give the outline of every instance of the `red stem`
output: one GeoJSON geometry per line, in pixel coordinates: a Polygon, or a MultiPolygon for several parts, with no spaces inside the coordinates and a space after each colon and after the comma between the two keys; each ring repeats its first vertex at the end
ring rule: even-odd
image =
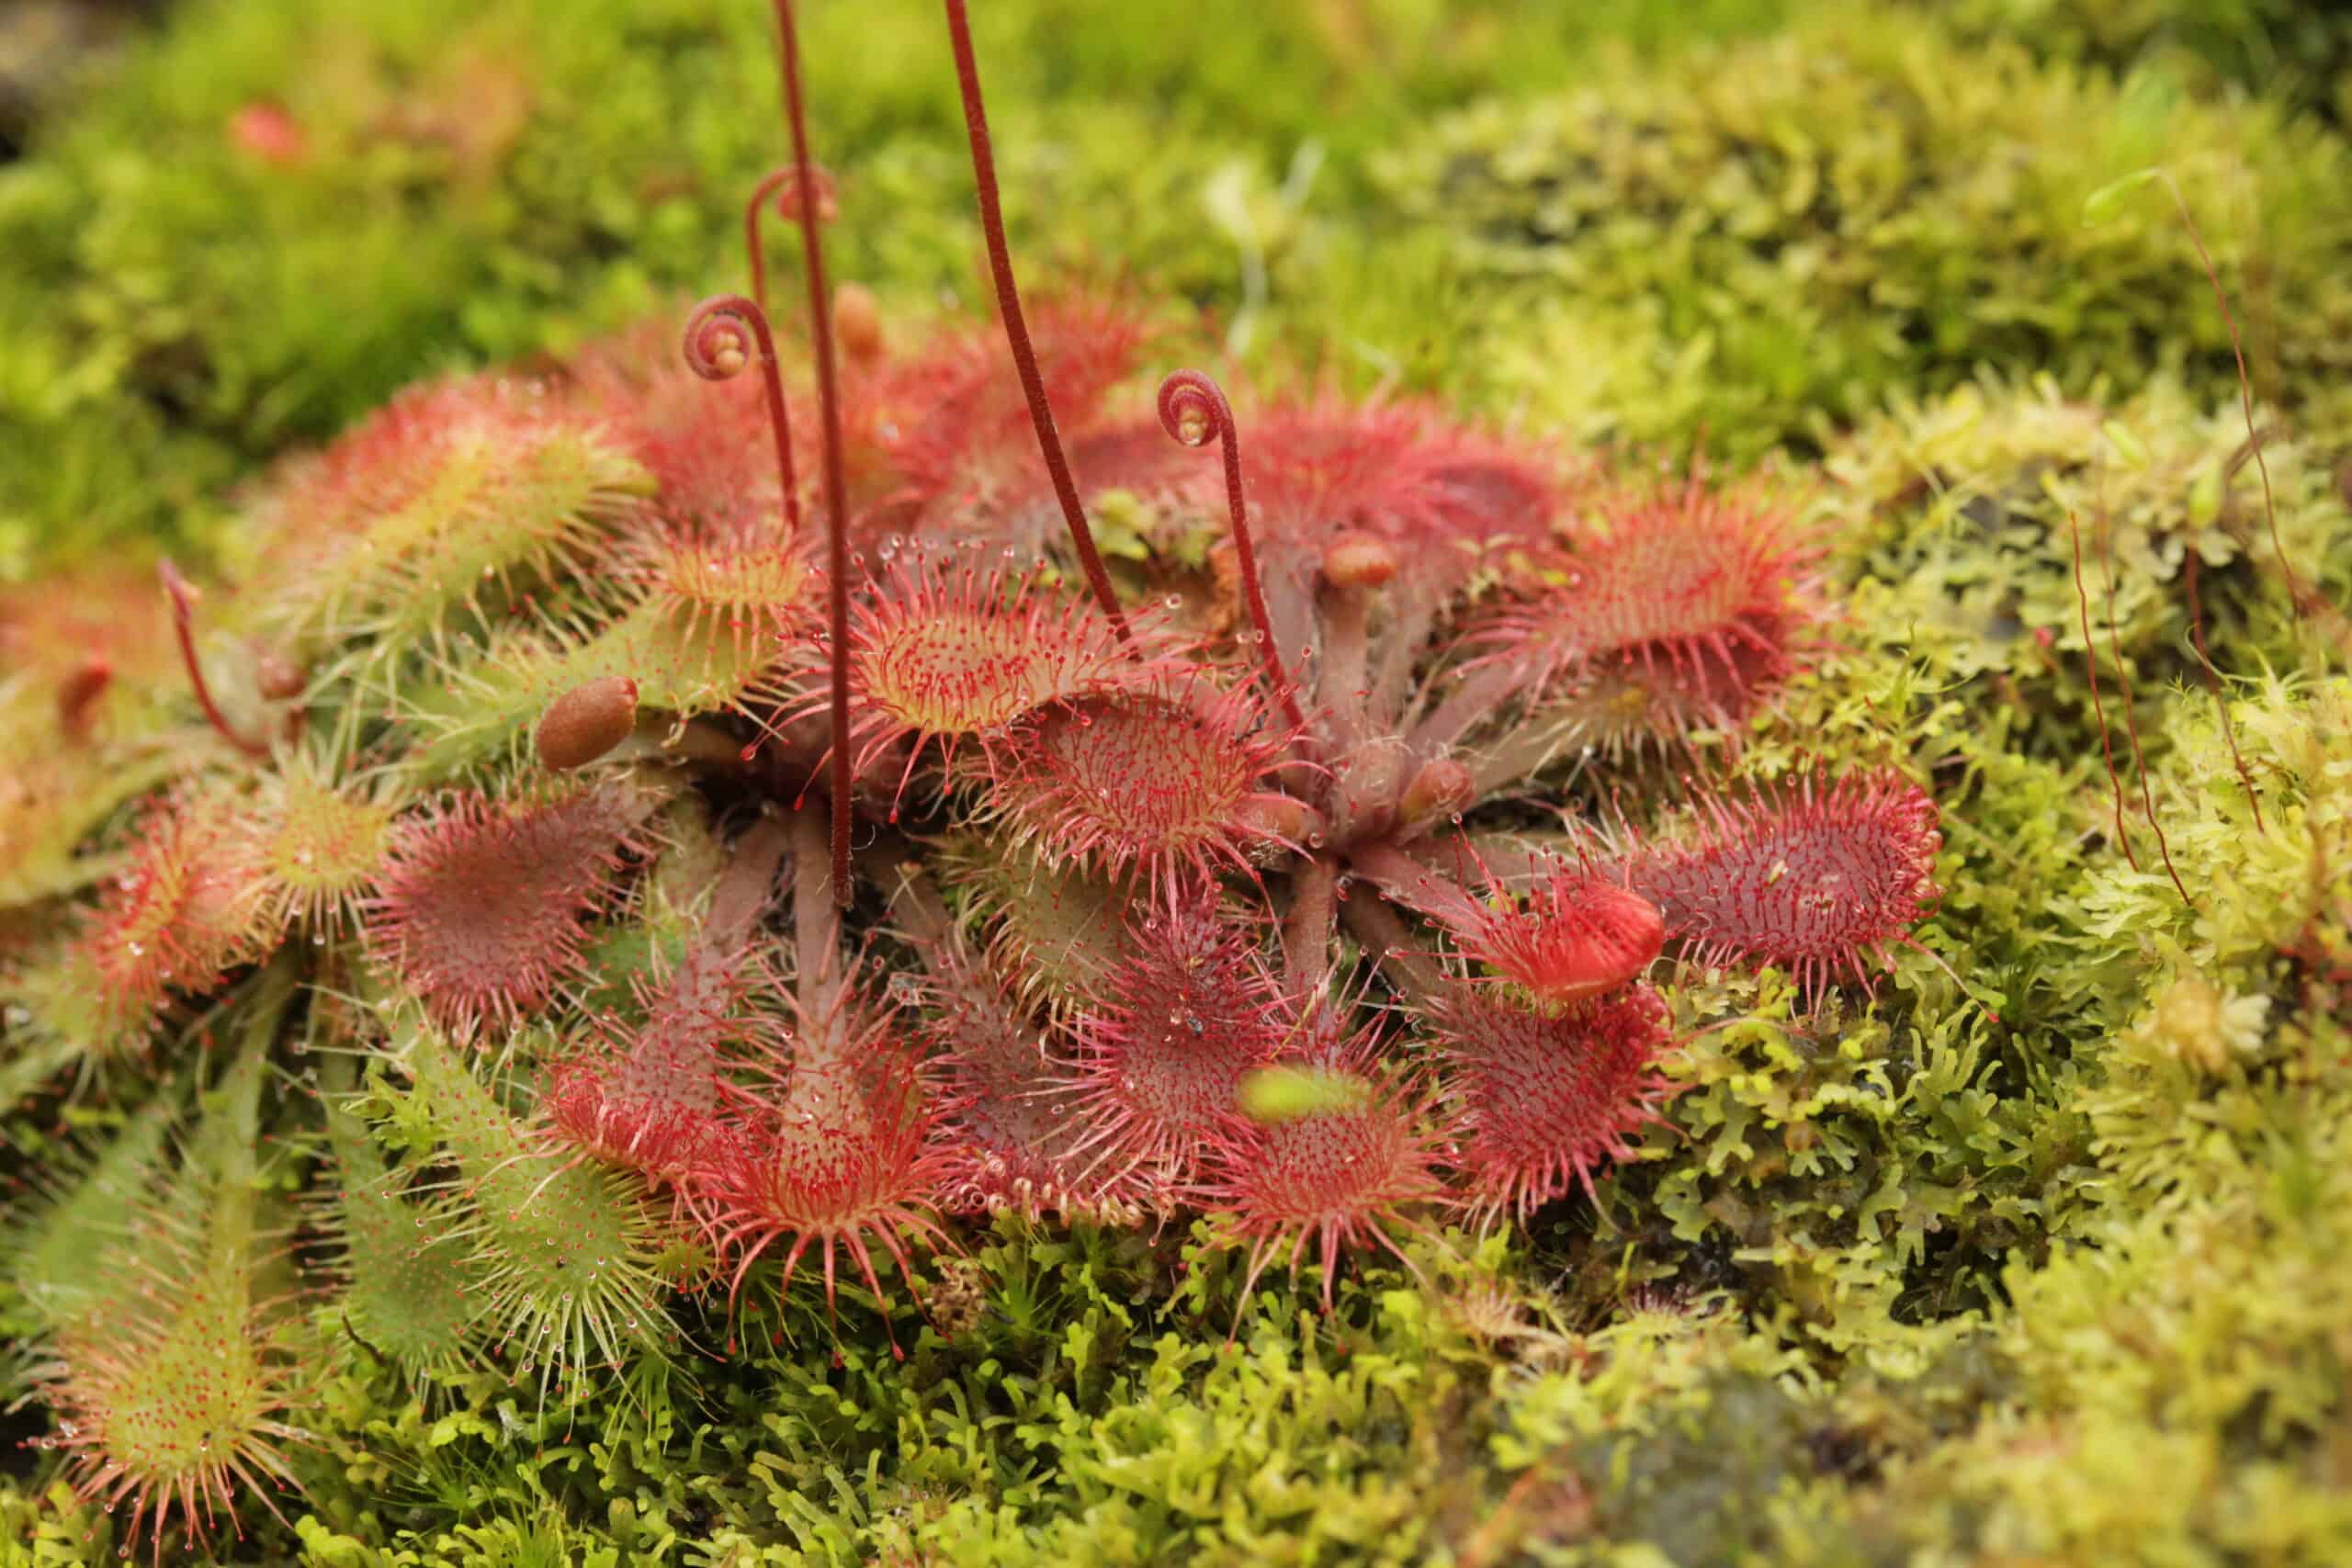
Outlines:
{"type": "Polygon", "coordinates": [[[2105,716],[2096,665],[2096,646],[2089,617],[2086,589],[2084,581],[2078,520],[2071,508],[2068,513],[2075,584],[2077,590],[2079,621],[2085,642],[2086,671],[2101,739],[2102,751],[2111,787],[2117,840],[2133,871],[2140,869],[2125,828],[2123,796],[2112,753],[2111,739],[2105,716]]]}
{"type": "Polygon", "coordinates": [[[796,958],[794,995],[807,1025],[805,1039],[813,1049],[829,1042],[831,1024],[836,1021],[842,977],[840,959],[841,921],[834,904],[824,890],[826,833],[815,815],[804,809],[792,812],[789,822],[794,880],[796,958]]]}
{"type": "Polygon", "coordinates": [[[2110,649],[2116,662],[2120,695],[2145,814],[2156,839],[2165,866],[2186,907],[2194,911],[2196,907],[2174,865],[2165,835],[2154,807],[2125,661],[2120,646],[2115,610],[2115,582],[2112,525],[2102,506],[2101,526],[2106,616],[2110,635],[2110,649]]]}
{"type": "Polygon", "coordinates": [[[794,170],[778,169],[771,172],[756,186],[744,209],[744,238],[749,265],[752,298],[763,313],[767,307],[765,265],[760,220],[764,203],[776,189],[795,177],[794,170]]]}
{"type": "Polygon", "coordinates": [[[786,112],[800,198],[797,204],[817,362],[828,523],[829,620],[831,672],[832,852],[834,899],[844,908],[850,903],[852,784],[848,653],[848,525],[835,352],[818,221],[815,176],[809,153],[797,40],[790,0],[775,0],[786,112]]]}
{"type": "Polygon", "coordinates": [[[1318,853],[1301,862],[1292,876],[1293,905],[1283,931],[1285,978],[1294,996],[1303,998],[1320,991],[1328,978],[1331,965],[1330,941],[1337,906],[1337,868],[1331,860],[1318,853]]]}
{"type": "MultiPolygon", "coordinates": [[[[788,196],[778,198],[778,215],[792,219],[802,199],[797,168],[781,168],[772,171],[757,185],[744,210],[744,236],[750,265],[752,297],[764,312],[767,307],[765,267],[760,221],[763,209],[769,197],[790,187],[788,196]]],[[[820,169],[817,174],[816,199],[822,216],[830,210],[833,196],[830,179],[820,169]]]]}
{"type": "Polygon", "coordinates": [[[1231,525],[1245,602],[1262,648],[1266,673],[1295,733],[1307,729],[1295,685],[1282,660],[1268,611],[1248,519],[1236,422],[1227,400],[1213,379],[1199,370],[1181,369],[1164,378],[1158,392],[1158,413],[1164,431],[1184,446],[1204,446],[1214,434],[1221,443],[1231,525]]]}
{"type": "Polygon", "coordinates": [[[209,723],[225,739],[240,750],[255,757],[266,757],[270,752],[266,744],[239,734],[229,723],[213,698],[201,667],[193,637],[192,618],[195,592],[173,562],[166,558],[159,562],[159,576],[172,605],[176,641],[195,694],[209,723]]]}
{"type": "Polygon", "coordinates": [[[800,521],[787,416],[772,332],[763,305],[737,294],[718,294],[699,303],[688,319],[682,345],[687,367],[707,380],[728,380],[746,368],[752,356],[745,348],[755,347],[776,455],[788,533],[797,536],[800,521]]]}
{"type": "Polygon", "coordinates": [[[2300,604],[2306,592],[2287,556],[2278,530],[2274,494],[2260,433],[2256,427],[2249,375],[2239,330],[2213,262],[2185,197],[2168,171],[2159,170],[2158,174],[2176,204],[2207,277],[2231,340],[2240,389],[2243,416],[2263,489],[2267,521],[2275,556],[2292,596],[2300,604]]]}
{"type": "Polygon", "coordinates": [[[1132,633],[1094,542],[1057,432],[1019,298],[1003,226],[994,163],[965,0],[944,0],[974,168],[978,206],[999,309],[1045,463],[1090,587],[1124,643],[1132,643],[1132,633]]]}
{"type": "MultiPolygon", "coordinates": [[[[2248,443],[2261,479],[2267,517],[2274,554],[2295,604],[2305,606],[2304,595],[2278,534],[2272,485],[2263,450],[2262,433],[2256,427],[2250,378],[2239,330],[2215,265],[2181,190],[2167,172],[2159,172],[2194,245],[2232,343],[2248,443]]],[[[2204,647],[2201,610],[2198,598],[2197,549],[2192,541],[2186,549],[2188,585],[2196,645],[2211,693],[2257,830],[2267,834],[2254,783],[2239,752],[2232,722],[2212,665],[2204,647]]]]}

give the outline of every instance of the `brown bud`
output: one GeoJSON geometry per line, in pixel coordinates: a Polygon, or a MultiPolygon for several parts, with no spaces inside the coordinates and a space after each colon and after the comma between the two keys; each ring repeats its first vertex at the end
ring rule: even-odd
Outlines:
{"type": "MultiPolygon", "coordinates": [[[[836,193],[831,175],[824,169],[812,170],[816,197],[815,211],[819,223],[831,223],[839,214],[836,193]]],[[[779,218],[788,221],[797,221],[803,211],[800,186],[795,175],[786,177],[776,189],[775,209],[779,218]]]]}
{"type": "Polygon", "coordinates": [[[1325,580],[1335,587],[1378,587],[1393,580],[1401,567],[1395,547],[1377,537],[1359,531],[1339,535],[1325,549],[1321,568],[1325,580]]]}
{"type": "Polygon", "coordinates": [[[1319,809],[1287,795],[1261,794],[1244,803],[1240,810],[1241,820],[1252,831],[1268,840],[1308,850],[1320,847],[1328,829],[1328,819],[1319,809]]]}
{"type": "Polygon", "coordinates": [[[625,676],[608,676],[586,682],[559,696],[547,707],[536,729],[536,746],[541,763],[550,771],[564,772],[582,767],[609,752],[631,733],[635,723],[638,694],[637,682],[625,676]]]}
{"type": "Polygon", "coordinates": [[[836,337],[844,354],[852,359],[864,361],[877,358],[884,350],[883,326],[876,300],[869,289],[855,282],[842,282],[835,288],[832,305],[833,324],[836,337]]]}
{"type": "Polygon", "coordinates": [[[79,742],[87,739],[95,720],[96,705],[113,679],[112,664],[104,654],[94,651],[87,654],[62,681],[56,700],[60,726],[68,738],[79,742]]]}
{"type": "Polygon", "coordinates": [[[1425,763],[1408,784],[1399,802],[1400,817],[1411,824],[1461,811],[1470,803],[1475,787],[1475,779],[1466,765],[1452,757],[1441,757],[1425,763]]]}
{"type": "Polygon", "coordinates": [[[257,688],[264,697],[275,701],[287,701],[300,696],[307,687],[308,677],[306,672],[281,655],[273,651],[264,651],[256,660],[255,677],[257,688]]]}

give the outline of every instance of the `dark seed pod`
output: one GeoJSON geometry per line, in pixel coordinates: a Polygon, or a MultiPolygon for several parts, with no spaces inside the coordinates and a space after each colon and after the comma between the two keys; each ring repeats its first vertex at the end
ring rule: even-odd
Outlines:
{"type": "Polygon", "coordinates": [[[536,746],[541,764],[552,772],[566,772],[581,768],[609,752],[629,735],[635,725],[638,696],[638,682],[626,676],[608,676],[591,681],[561,694],[548,706],[536,729],[536,746]]]}

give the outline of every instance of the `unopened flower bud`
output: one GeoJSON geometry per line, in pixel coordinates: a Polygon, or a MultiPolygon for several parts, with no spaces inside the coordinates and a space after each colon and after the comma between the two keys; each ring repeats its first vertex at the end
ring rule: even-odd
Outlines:
{"type": "Polygon", "coordinates": [[[258,656],[255,668],[255,681],[258,691],[265,698],[274,701],[288,701],[300,696],[309,685],[307,673],[283,656],[273,651],[265,651],[258,656]]]}
{"type": "MultiPolygon", "coordinates": [[[[831,223],[838,216],[837,196],[831,177],[825,170],[813,170],[816,197],[815,212],[819,223],[831,223]]],[[[801,189],[797,175],[787,175],[777,187],[774,210],[785,221],[797,221],[802,213],[801,189]]]]}
{"type": "Polygon", "coordinates": [[[1665,936],[1662,912],[1650,901],[1628,887],[1573,871],[1563,874],[1535,891],[1525,909],[1510,904],[1490,908],[1455,932],[1464,951],[1552,1006],[1572,1005],[1614,990],[1638,977],[1660,954],[1665,936]]]}
{"type": "Polygon", "coordinates": [[[1459,813],[1472,801],[1476,781],[1468,766],[1451,757],[1441,757],[1425,763],[1413,777],[1399,801],[1399,816],[1408,823],[1419,823],[1441,816],[1459,813]]]}
{"type": "Polygon", "coordinates": [[[539,761],[550,771],[564,772],[580,768],[608,753],[631,733],[636,721],[638,682],[626,676],[608,676],[586,682],[559,696],[548,706],[537,728],[535,738],[539,761]]]}
{"type": "Polygon", "coordinates": [[[1250,829],[1262,838],[1303,849],[1319,848],[1328,829],[1328,821],[1323,813],[1311,806],[1286,795],[1262,795],[1246,803],[1241,808],[1241,818],[1250,829]]]}
{"type": "Polygon", "coordinates": [[[855,282],[843,282],[836,287],[831,306],[834,333],[843,353],[851,359],[864,361],[878,358],[884,350],[883,327],[878,307],[871,290],[855,282]]]}
{"type": "Polygon", "coordinates": [[[113,666],[104,654],[93,651],[87,654],[62,681],[56,699],[60,727],[70,739],[79,741],[87,739],[95,719],[96,705],[113,679],[113,666]]]}
{"type": "Polygon", "coordinates": [[[1401,568],[1397,552],[1390,543],[1365,533],[1351,532],[1340,535],[1326,548],[1320,567],[1325,580],[1335,587],[1379,587],[1393,580],[1401,568]]]}

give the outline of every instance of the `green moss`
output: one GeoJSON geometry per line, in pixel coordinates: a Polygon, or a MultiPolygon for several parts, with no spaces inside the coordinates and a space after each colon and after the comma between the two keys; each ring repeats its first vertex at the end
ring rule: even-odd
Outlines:
{"type": "Polygon", "coordinates": [[[2020,745],[2073,750],[2096,724],[2086,651],[2095,649],[2110,717],[2128,689],[2145,698],[2165,682],[2200,683],[2196,637],[2228,654],[2220,670],[2242,677],[2302,663],[2317,629],[2295,598],[2301,584],[2339,602],[2352,587],[2352,564],[2337,547],[2352,511],[2330,468],[2331,429],[2303,434],[2262,416],[2264,464],[2252,462],[2243,412],[2225,402],[2197,409],[2169,382],[2128,400],[2067,400],[2047,380],[2016,390],[1967,386],[1944,398],[1900,405],[1871,424],[1832,464],[1850,496],[1852,570],[1894,590],[1871,613],[1902,626],[1948,670],[1973,680],[2017,716],[2020,745]],[[2188,590],[2192,564],[2197,577],[2196,622],[2188,590]]]}
{"type": "Polygon", "coordinates": [[[2200,391],[2220,389],[2233,371],[2228,337],[2179,219],[2153,200],[2086,224],[2085,199],[2118,176],[2154,164],[2173,169],[2245,308],[2282,325],[2263,389],[2293,401],[2333,378],[2352,296],[2343,283],[2352,236],[2334,191],[2352,176],[2339,141],[2260,104],[2198,102],[2150,76],[2122,84],[2037,62],[2004,39],[1962,51],[1934,30],[1858,16],[1590,84],[1532,102],[1496,100],[1449,118],[1379,164],[1399,213],[1455,234],[1467,262],[1521,283],[1489,308],[1492,336],[1460,352],[1496,356],[1495,381],[1542,417],[1589,435],[1687,438],[1702,428],[1736,453],[1792,437],[1815,442],[1894,389],[1942,389],[1987,365],[2012,374],[2047,373],[2070,390],[2138,385],[2161,369],[2190,374],[2200,391]]]}
{"type": "Polygon", "coordinates": [[[2291,0],[1929,0],[1928,7],[1964,39],[2010,37],[2041,54],[2125,71],[2136,67],[2177,71],[2202,85],[2278,98],[2343,123],[2352,118],[2352,21],[2327,8],[2297,5],[2291,0]]]}

